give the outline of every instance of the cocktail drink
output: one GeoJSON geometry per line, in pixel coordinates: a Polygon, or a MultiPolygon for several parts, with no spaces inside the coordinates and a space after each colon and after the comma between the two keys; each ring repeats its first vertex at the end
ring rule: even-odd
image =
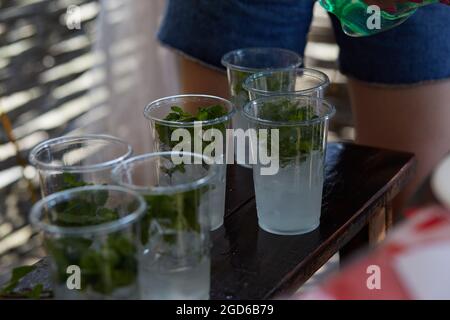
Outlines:
{"type": "Polygon", "coordinates": [[[226,130],[231,127],[231,120],[235,113],[235,109],[230,101],[214,96],[200,95],[180,95],[159,99],[149,104],[144,111],[145,117],[149,120],[153,143],[153,150],[159,152],[177,150],[190,151],[206,155],[214,160],[214,164],[218,166],[218,176],[211,191],[211,207],[209,211],[211,226],[211,230],[217,230],[223,223],[225,204],[226,176],[226,153],[228,144],[226,130]],[[180,145],[184,142],[184,148],[180,145]]]}
{"type": "Polygon", "coordinates": [[[51,261],[51,276],[53,283],[53,291],[55,299],[135,299],[139,298],[138,281],[138,260],[140,227],[141,219],[146,212],[146,206],[144,201],[136,192],[115,186],[86,186],[58,192],[44,198],[33,206],[30,216],[30,220],[33,226],[44,232],[44,245],[51,261]]]}
{"type": "Polygon", "coordinates": [[[277,71],[265,71],[254,74],[247,78],[243,85],[244,89],[248,92],[250,100],[254,100],[259,98],[286,93],[292,93],[319,98],[323,98],[326,90],[330,84],[330,80],[326,74],[318,70],[309,68],[303,68],[293,69],[289,68],[289,69],[277,71]]]}
{"type": "Polygon", "coordinates": [[[334,113],[334,108],[323,100],[295,94],[282,94],[254,100],[248,103],[244,108],[243,113],[257,133],[251,140],[253,155],[257,161],[253,168],[254,183],[259,225],[262,229],[271,233],[283,235],[291,235],[307,233],[317,228],[320,222],[322,192],[324,180],[324,169],[328,124],[328,120],[334,113]],[[278,160],[278,170],[271,173],[265,173],[260,154],[268,154],[272,151],[271,158],[278,160]]]}
{"type": "Polygon", "coordinates": [[[148,210],[144,218],[140,241],[143,248],[139,264],[141,292],[141,298],[145,299],[178,300],[185,300],[208,299],[210,287],[210,251],[209,232],[210,189],[213,188],[217,173],[216,166],[206,164],[207,160],[203,156],[185,152],[163,152],[144,155],[126,160],[113,171],[113,179],[123,186],[139,192],[147,202],[148,210]],[[153,222],[160,227],[155,231],[153,222]],[[194,163],[199,160],[198,164],[194,163]]]}
{"type": "Polygon", "coordinates": [[[36,146],[31,152],[29,158],[30,163],[37,168],[40,180],[42,196],[46,196],[55,192],[88,185],[111,184],[111,171],[117,164],[129,157],[132,153],[132,147],[127,143],[115,137],[104,135],[85,135],[83,136],[66,136],[45,141],[36,146]]]}
{"type": "MultiPolygon", "coordinates": [[[[290,50],[275,48],[245,48],[229,52],[223,56],[222,63],[227,69],[227,73],[231,100],[236,107],[238,111],[236,115],[233,119],[233,128],[247,130],[248,128],[248,123],[245,117],[242,116],[242,108],[249,100],[247,91],[243,87],[245,80],[252,74],[266,70],[270,70],[275,71],[290,68],[294,69],[298,67],[302,64],[302,58],[296,53],[290,50]]],[[[245,154],[235,152],[237,163],[250,168],[249,148],[247,148],[245,154]]]]}
{"type": "Polygon", "coordinates": [[[288,69],[275,71],[271,70],[255,73],[247,78],[243,85],[243,87],[248,93],[250,100],[287,93],[292,93],[319,98],[323,98],[326,90],[330,83],[328,76],[321,71],[309,68],[296,68],[298,69],[286,68],[288,69]]]}

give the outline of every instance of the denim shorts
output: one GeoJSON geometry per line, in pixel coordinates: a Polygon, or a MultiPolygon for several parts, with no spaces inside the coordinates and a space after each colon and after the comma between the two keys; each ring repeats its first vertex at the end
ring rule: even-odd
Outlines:
{"type": "MultiPolygon", "coordinates": [[[[158,33],[159,40],[164,44],[175,49],[188,56],[212,67],[223,68],[220,63],[222,55],[231,50],[248,47],[279,47],[293,50],[303,55],[307,40],[307,34],[311,23],[314,0],[168,0],[164,18],[158,33]]],[[[409,19],[397,28],[370,37],[354,38],[343,33],[336,18],[332,17],[337,42],[340,47],[339,63],[341,71],[348,76],[370,83],[397,85],[411,84],[450,78],[450,6],[436,4],[421,8],[409,19]]]]}

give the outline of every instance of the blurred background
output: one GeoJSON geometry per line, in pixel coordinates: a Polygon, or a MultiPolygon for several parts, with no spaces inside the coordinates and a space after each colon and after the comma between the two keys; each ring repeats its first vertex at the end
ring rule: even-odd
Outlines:
{"type": "MultiPolygon", "coordinates": [[[[158,98],[179,93],[176,58],[174,53],[158,44],[155,35],[165,7],[165,0],[1,0],[0,5],[0,247],[0,284],[6,281],[12,268],[20,265],[36,263],[43,255],[39,240],[28,223],[27,218],[30,207],[40,196],[36,172],[28,163],[28,152],[38,143],[47,139],[67,134],[94,133],[108,133],[126,140],[132,144],[136,154],[150,151],[150,131],[142,113],[146,104],[158,98]]],[[[305,65],[325,71],[333,82],[326,96],[336,107],[338,112],[331,125],[330,140],[353,140],[354,133],[345,77],[337,71],[338,50],[327,14],[317,4],[305,56],[305,65]]]]}

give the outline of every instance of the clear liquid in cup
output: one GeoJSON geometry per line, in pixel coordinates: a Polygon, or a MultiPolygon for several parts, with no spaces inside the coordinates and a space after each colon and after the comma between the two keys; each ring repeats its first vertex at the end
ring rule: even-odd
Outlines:
{"type": "Polygon", "coordinates": [[[210,285],[210,259],[209,254],[205,254],[206,248],[202,248],[199,239],[200,235],[193,232],[189,232],[179,237],[174,241],[165,239],[162,250],[155,247],[145,251],[141,258],[140,269],[140,284],[141,298],[147,300],[205,300],[209,299],[210,285]]]}
{"type": "Polygon", "coordinates": [[[210,258],[204,257],[198,264],[188,267],[165,271],[158,268],[157,264],[151,261],[143,261],[147,266],[142,269],[140,277],[143,278],[141,289],[141,298],[148,300],[205,300],[209,299],[210,283],[210,258]]]}
{"type": "Polygon", "coordinates": [[[278,173],[272,176],[264,176],[259,174],[259,168],[255,168],[254,175],[256,194],[256,200],[259,224],[261,228],[271,233],[283,235],[303,234],[311,231],[317,228],[320,223],[322,191],[323,187],[323,175],[324,165],[323,152],[317,151],[313,151],[308,155],[301,159],[299,164],[293,163],[281,166],[278,173]]]}

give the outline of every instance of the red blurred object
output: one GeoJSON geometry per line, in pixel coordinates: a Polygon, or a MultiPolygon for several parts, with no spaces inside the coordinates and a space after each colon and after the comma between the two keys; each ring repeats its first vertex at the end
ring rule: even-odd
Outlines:
{"type": "Polygon", "coordinates": [[[320,286],[304,294],[294,296],[294,299],[327,299],[350,300],[398,299],[402,300],[411,299],[450,299],[450,211],[437,206],[420,209],[416,209],[410,212],[408,220],[394,230],[382,244],[363,257],[359,257],[341,271],[327,280],[320,286]]]}

